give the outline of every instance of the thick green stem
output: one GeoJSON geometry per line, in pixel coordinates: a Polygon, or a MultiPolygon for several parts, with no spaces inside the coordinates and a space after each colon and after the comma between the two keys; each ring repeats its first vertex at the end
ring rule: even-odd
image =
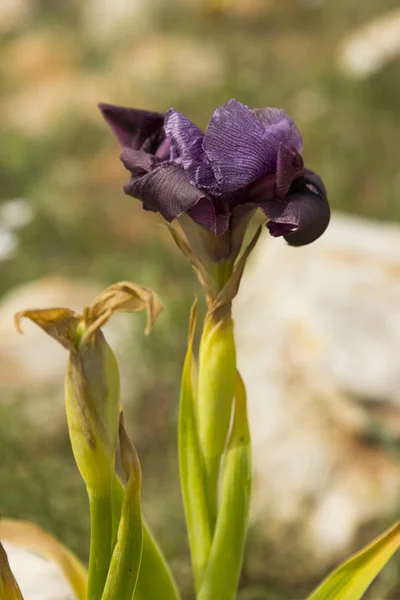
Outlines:
{"type": "Polygon", "coordinates": [[[242,381],[238,375],[236,394],[234,420],[229,443],[224,460],[222,483],[221,500],[208,567],[197,600],[232,600],[236,598],[237,590],[242,564],[248,525],[248,516],[251,486],[251,455],[250,438],[247,419],[245,391],[242,381]]]}
{"type": "Polygon", "coordinates": [[[210,515],[210,521],[213,529],[217,518],[218,506],[218,484],[221,460],[225,450],[231,418],[236,374],[236,354],[232,318],[228,316],[222,320],[215,320],[213,314],[208,314],[205,319],[199,354],[199,374],[197,411],[200,446],[203,454],[205,469],[207,498],[210,515]]]}
{"type": "MultiPolygon", "coordinates": [[[[134,600],[180,600],[179,593],[171,572],[166,562],[158,545],[154,539],[145,521],[143,521],[143,547],[141,564],[138,579],[134,596],[134,600]]],[[[113,481],[113,524],[119,523],[124,493],[124,487],[119,478],[115,475],[113,481]]]]}
{"type": "Polygon", "coordinates": [[[91,526],[90,553],[88,575],[88,587],[87,600],[100,600],[102,595],[111,559],[112,531],[112,511],[111,492],[100,494],[96,491],[88,488],[91,526]]]}

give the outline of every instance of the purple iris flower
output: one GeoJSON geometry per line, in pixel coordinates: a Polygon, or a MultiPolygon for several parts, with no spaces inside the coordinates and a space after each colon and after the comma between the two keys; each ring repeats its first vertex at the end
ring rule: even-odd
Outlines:
{"type": "Polygon", "coordinates": [[[99,106],[105,119],[116,135],[122,149],[121,160],[131,174],[130,182],[124,186],[125,193],[141,200],[146,209],[159,212],[169,222],[178,219],[186,231],[193,230],[193,223],[199,225],[203,236],[215,249],[214,260],[230,260],[238,254],[247,225],[255,211],[260,207],[268,219],[267,226],[272,237],[283,236],[290,245],[301,246],[316,240],[327,228],[330,218],[330,211],[325,188],[319,176],[304,167],[301,155],[302,138],[294,122],[284,111],[274,108],[250,109],[236,100],[231,100],[215,111],[205,134],[178,110],[171,109],[165,114],[101,104],[99,106]],[[219,240],[211,241],[210,236],[219,240]]]}

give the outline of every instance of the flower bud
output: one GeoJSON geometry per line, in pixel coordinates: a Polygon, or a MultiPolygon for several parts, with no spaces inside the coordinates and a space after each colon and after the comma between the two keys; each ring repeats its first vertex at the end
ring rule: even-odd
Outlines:
{"type": "Polygon", "coordinates": [[[109,489],[114,470],[115,451],[118,433],[119,413],[119,389],[120,383],[118,367],[114,353],[106,341],[100,329],[115,312],[134,312],[146,309],[148,314],[146,333],[150,330],[162,307],[159,299],[150,289],[126,282],[113,285],[103,291],[81,315],[65,308],[21,311],[14,317],[18,330],[22,318],[29,318],[70,352],[66,373],[65,387],[66,395],[66,409],[70,436],[73,452],[80,472],[88,488],[100,493],[105,488],[109,489]]]}

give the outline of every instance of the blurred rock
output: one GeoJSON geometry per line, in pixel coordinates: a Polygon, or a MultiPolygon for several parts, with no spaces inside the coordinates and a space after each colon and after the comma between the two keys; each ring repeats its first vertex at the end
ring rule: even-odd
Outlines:
{"type": "Polygon", "coordinates": [[[177,87],[183,89],[203,88],[203,86],[214,86],[216,82],[220,84],[225,75],[225,62],[224,57],[218,45],[207,39],[197,39],[193,37],[159,34],[147,35],[142,41],[123,51],[116,56],[113,72],[117,78],[127,77],[133,83],[142,86],[173,89],[177,87]]]}
{"type": "Polygon", "coordinates": [[[1,0],[0,5],[0,33],[6,33],[11,31],[16,28],[21,27],[21,25],[25,24],[27,20],[35,8],[36,4],[36,0],[1,0]]]}
{"type": "Polygon", "coordinates": [[[61,571],[57,565],[37,555],[26,549],[21,548],[8,543],[3,543],[4,547],[7,553],[12,572],[21,590],[24,600],[74,600],[75,597],[70,587],[67,583],[61,571]]]}
{"type": "Polygon", "coordinates": [[[86,36],[96,41],[103,41],[129,34],[142,30],[148,23],[150,18],[149,11],[150,4],[144,0],[114,0],[111,2],[108,0],[87,0],[80,4],[81,23],[86,36]]]}
{"type": "Polygon", "coordinates": [[[7,76],[13,79],[19,87],[25,87],[31,83],[35,83],[47,77],[57,77],[60,73],[73,72],[79,53],[77,46],[73,39],[64,32],[55,34],[45,30],[40,30],[27,33],[15,39],[6,46],[1,57],[2,67],[7,76]]]}
{"type": "Polygon", "coordinates": [[[66,358],[66,351],[27,319],[22,322],[23,336],[19,335],[15,328],[13,316],[17,311],[30,308],[69,307],[80,312],[85,304],[89,303],[101,290],[101,285],[94,282],[66,279],[59,277],[45,277],[45,278],[24,284],[13,290],[3,298],[0,304],[0,379],[2,388],[9,387],[21,391],[41,391],[59,388],[63,381],[66,358]]]}
{"type": "Polygon", "coordinates": [[[343,40],[340,45],[338,62],[340,67],[349,74],[358,77],[365,77],[370,75],[382,68],[387,62],[395,57],[400,55],[400,10],[396,9],[383,15],[375,17],[370,21],[358,28],[343,40]]]}
{"type": "MultiPolygon", "coordinates": [[[[273,543],[275,558],[288,569],[288,539],[293,553],[297,549],[293,578],[325,568],[352,552],[360,542],[359,533],[369,525],[377,525],[397,508],[400,496],[400,465],[388,448],[400,438],[400,228],[349,217],[335,215],[326,234],[310,247],[293,248],[264,234],[261,239],[245,275],[235,307],[239,365],[248,390],[251,427],[254,446],[254,497],[252,518],[264,540],[273,543]],[[299,556],[305,557],[303,566],[299,564],[299,556]]],[[[249,560],[250,572],[257,562],[249,560]]]]}
{"type": "Polygon", "coordinates": [[[45,77],[27,86],[4,100],[0,105],[0,109],[7,124],[24,134],[37,136],[48,135],[50,130],[58,124],[63,117],[71,119],[71,115],[84,117],[99,123],[99,114],[97,108],[97,102],[109,94],[110,86],[110,78],[106,76],[86,75],[79,73],[60,72],[58,75],[45,77]],[[23,120],[20,115],[24,115],[23,120]]]}

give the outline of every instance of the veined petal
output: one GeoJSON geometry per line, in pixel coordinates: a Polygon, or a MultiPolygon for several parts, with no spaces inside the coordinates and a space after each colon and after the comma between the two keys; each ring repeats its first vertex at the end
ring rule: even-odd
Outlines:
{"type": "MultiPolygon", "coordinates": [[[[255,118],[246,106],[235,100],[231,100],[215,111],[209,123],[203,142],[204,149],[212,167],[221,192],[230,192],[243,187],[265,174],[267,165],[273,166],[274,158],[271,154],[271,150],[265,142],[263,138],[264,129],[260,122],[255,118]]],[[[275,164],[277,151],[275,150],[275,164]]]]}
{"type": "Polygon", "coordinates": [[[301,155],[293,148],[289,147],[282,143],[280,143],[278,153],[276,171],[275,185],[274,192],[276,197],[280,198],[284,198],[288,192],[292,183],[295,178],[302,174],[304,164],[301,155]]]}
{"type": "Polygon", "coordinates": [[[184,115],[175,109],[170,109],[167,113],[165,119],[165,129],[167,136],[171,141],[172,153],[172,159],[181,164],[192,184],[207,189],[216,184],[213,172],[203,148],[203,144],[204,133],[184,115]]]}
{"type": "Polygon", "coordinates": [[[284,201],[270,201],[263,204],[262,208],[269,220],[267,226],[272,236],[276,237],[283,236],[290,246],[300,246],[308,244],[319,238],[325,232],[330,220],[330,211],[325,188],[319,176],[308,170],[305,176],[294,180],[284,201]]]}
{"type": "Polygon", "coordinates": [[[244,187],[255,181],[261,177],[275,172],[277,168],[278,156],[281,143],[299,152],[302,144],[301,137],[293,121],[281,109],[258,109],[251,111],[246,106],[235,100],[231,100],[216,111],[211,119],[203,142],[203,146],[212,167],[221,192],[230,192],[244,187]]]}
{"type": "Polygon", "coordinates": [[[254,116],[264,126],[265,130],[269,136],[272,135],[279,138],[279,142],[283,143],[290,147],[294,148],[297,152],[301,152],[302,148],[302,137],[297,127],[294,122],[285,111],[277,108],[266,107],[266,108],[253,109],[250,111],[254,116]]]}
{"type": "Polygon", "coordinates": [[[150,153],[155,154],[165,138],[165,133],[163,128],[164,120],[164,115],[160,113],[121,107],[108,104],[100,103],[99,107],[105,120],[110,126],[114,132],[121,147],[126,147],[138,150],[149,140],[147,147],[143,149],[150,153]]]}
{"type": "Polygon", "coordinates": [[[152,210],[160,212],[165,219],[170,222],[184,213],[199,202],[206,195],[202,191],[190,184],[184,171],[181,166],[170,162],[158,163],[152,156],[146,157],[140,152],[124,148],[121,154],[121,159],[126,167],[131,171],[131,181],[123,187],[126,193],[142,201],[152,210]],[[145,167],[150,167],[147,172],[145,167]]]}

